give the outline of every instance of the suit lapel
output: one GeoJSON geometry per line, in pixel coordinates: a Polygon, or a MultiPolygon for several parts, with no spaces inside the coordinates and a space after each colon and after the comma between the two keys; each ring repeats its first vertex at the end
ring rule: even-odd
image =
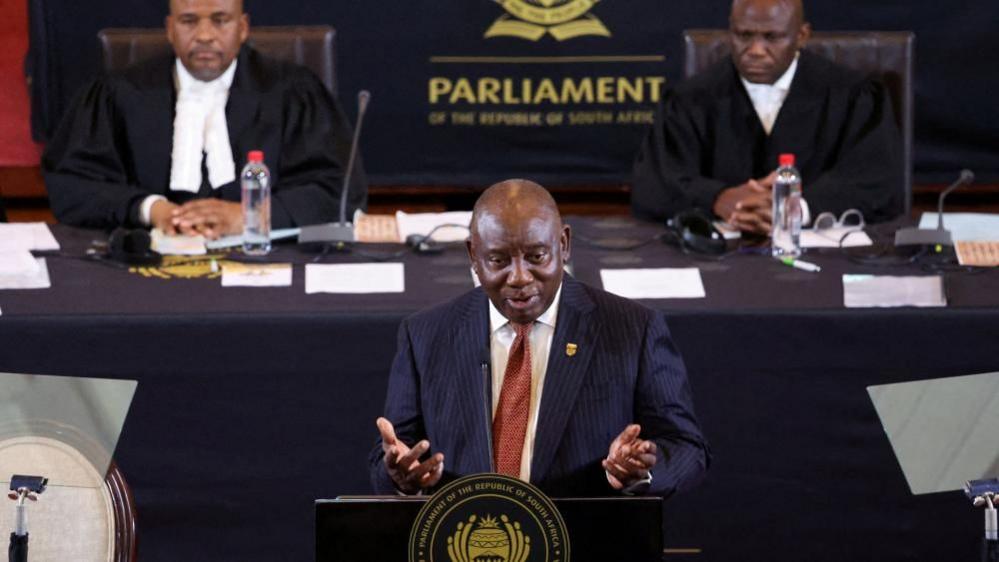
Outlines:
{"type": "Polygon", "coordinates": [[[470,451],[462,455],[461,464],[465,465],[463,472],[489,472],[492,466],[491,437],[491,387],[486,382],[491,379],[489,345],[489,323],[487,297],[480,289],[469,299],[461,321],[454,326],[450,338],[456,351],[448,368],[448,379],[454,381],[455,397],[455,433],[469,434],[468,443],[470,451]]]}
{"type": "Polygon", "coordinates": [[[563,435],[574,406],[578,392],[586,374],[595,346],[599,323],[593,312],[595,306],[579,282],[566,275],[563,282],[562,293],[545,379],[536,433],[531,470],[531,481],[536,482],[543,480],[547,474],[563,435]]]}

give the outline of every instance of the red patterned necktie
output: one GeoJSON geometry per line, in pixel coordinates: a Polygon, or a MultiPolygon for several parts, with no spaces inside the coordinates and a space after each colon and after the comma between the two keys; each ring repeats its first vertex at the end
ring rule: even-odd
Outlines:
{"type": "Polygon", "coordinates": [[[510,323],[516,332],[516,337],[511,347],[503,382],[499,402],[493,423],[495,469],[497,473],[519,478],[530,405],[531,381],[532,374],[529,335],[533,323],[527,324],[510,323]]]}

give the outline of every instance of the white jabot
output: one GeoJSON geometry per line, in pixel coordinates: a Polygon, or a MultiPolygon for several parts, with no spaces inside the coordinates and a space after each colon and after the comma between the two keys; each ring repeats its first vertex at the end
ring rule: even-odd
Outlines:
{"type": "Polygon", "coordinates": [[[783,75],[773,84],[760,84],[752,83],[739,76],[750,98],[756,112],[767,134],[771,133],[782,106],[789,92],[797,67],[799,55],[796,54],[794,59],[783,75]]]}
{"type": "MultiPolygon", "coordinates": [[[[521,458],[520,478],[525,481],[529,481],[534,446],[543,386],[555,328],[561,291],[561,284],[550,307],[536,319],[529,336],[532,371],[529,414],[523,452],[521,458]]],[[[507,318],[489,301],[490,329],[490,348],[492,371],[492,410],[495,417],[511,347],[516,335],[507,318]]]]}
{"type": "Polygon", "coordinates": [[[175,65],[175,82],[177,90],[177,99],[174,125],[170,190],[198,193],[202,182],[202,154],[206,155],[205,161],[211,186],[216,188],[236,180],[235,164],[229,137],[225,109],[237,64],[235,59],[223,74],[211,82],[201,81],[192,76],[178,59],[175,65]]]}

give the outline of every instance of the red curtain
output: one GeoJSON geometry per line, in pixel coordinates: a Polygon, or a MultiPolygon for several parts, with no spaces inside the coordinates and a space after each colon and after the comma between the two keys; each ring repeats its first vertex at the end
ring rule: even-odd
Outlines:
{"type": "Polygon", "coordinates": [[[24,75],[23,64],[28,45],[27,0],[0,0],[0,51],[0,166],[7,167],[38,166],[42,147],[32,141],[29,126],[30,107],[28,90],[24,75]]]}

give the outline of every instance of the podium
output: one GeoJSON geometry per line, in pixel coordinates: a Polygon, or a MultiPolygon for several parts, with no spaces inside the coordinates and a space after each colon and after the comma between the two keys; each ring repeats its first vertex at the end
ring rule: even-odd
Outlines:
{"type": "MultiPolygon", "coordinates": [[[[412,524],[429,497],[357,496],[316,501],[316,562],[369,562],[375,560],[405,561],[412,524]]],[[[611,498],[574,498],[552,499],[567,525],[572,549],[571,562],[605,562],[609,560],[626,560],[630,562],[661,562],[663,556],[662,499],[657,497],[615,497],[611,498]]]]}

